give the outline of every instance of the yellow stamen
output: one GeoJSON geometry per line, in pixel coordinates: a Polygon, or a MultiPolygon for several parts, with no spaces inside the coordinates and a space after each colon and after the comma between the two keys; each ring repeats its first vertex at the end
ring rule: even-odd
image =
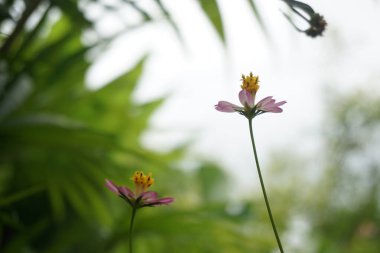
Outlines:
{"type": "Polygon", "coordinates": [[[154,184],[154,180],[150,172],[148,175],[143,175],[145,174],[141,171],[136,171],[131,179],[134,181],[135,185],[135,193],[138,194],[139,194],[146,191],[148,188],[154,184]]]}
{"type": "Polygon", "coordinates": [[[248,91],[249,92],[253,95],[255,95],[257,92],[260,86],[258,84],[259,81],[259,77],[257,76],[253,76],[252,71],[249,76],[242,75],[242,83],[241,88],[248,91]]]}

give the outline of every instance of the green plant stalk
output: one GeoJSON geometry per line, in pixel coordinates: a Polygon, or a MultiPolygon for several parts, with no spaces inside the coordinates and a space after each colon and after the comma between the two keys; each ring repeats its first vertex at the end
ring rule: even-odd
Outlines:
{"type": "Polygon", "coordinates": [[[256,165],[260,181],[260,182],[264,197],[266,206],[274,233],[276,238],[277,243],[281,253],[284,253],[282,246],[281,241],[278,234],[274,220],[271,210],[268,198],[266,192],[262,175],[259,163],[253,134],[252,125],[252,119],[248,119],[249,121],[249,128],[251,141],[255,160],[256,165]]]}
{"type": "Polygon", "coordinates": [[[129,233],[129,252],[132,253],[133,253],[133,237],[132,237],[134,221],[137,209],[137,208],[134,207],[132,210],[131,218],[130,222],[129,233]]]}

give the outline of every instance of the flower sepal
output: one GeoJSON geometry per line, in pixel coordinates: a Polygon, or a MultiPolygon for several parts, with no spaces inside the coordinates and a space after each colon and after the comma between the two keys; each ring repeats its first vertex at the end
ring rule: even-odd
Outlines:
{"type": "Polygon", "coordinates": [[[236,111],[240,114],[244,116],[249,120],[251,120],[257,115],[256,112],[255,106],[254,108],[245,108],[245,110],[243,111],[236,111]]]}

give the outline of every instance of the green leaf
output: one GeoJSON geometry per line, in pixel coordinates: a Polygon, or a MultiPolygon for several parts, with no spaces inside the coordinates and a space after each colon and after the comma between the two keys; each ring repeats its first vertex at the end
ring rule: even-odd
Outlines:
{"type": "Polygon", "coordinates": [[[222,19],[217,2],[216,0],[199,0],[199,2],[203,10],[213,25],[222,41],[225,42],[225,34],[224,32],[222,19]]]}
{"type": "Polygon", "coordinates": [[[54,176],[49,176],[49,179],[47,183],[47,191],[49,198],[52,211],[52,215],[55,221],[61,221],[64,219],[66,210],[62,191],[59,183],[54,176]]]}
{"type": "Polygon", "coordinates": [[[227,183],[226,177],[222,171],[217,166],[210,164],[205,164],[197,170],[197,176],[200,186],[201,190],[201,194],[206,202],[219,201],[227,200],[225,196],[227,193],[226,187],[227,183]]]}
{"type": "Polygon", "coordinates": [[[87,27],[91,25],[91,22],[86,19],[84,15],[81,11],[78,6],[78,1],[76,0],[51,0],[52,4],[56,6],[62,10],[73,22],[76,26],[75,29],[79,28],[83,28],[87,27]]]}
{"type": "Polygon", "coordinates": [[[182,43],[183,41],[183,39],[179,29],[177,25],[173,19],[172,19],[171,15],[165,6],[165,5],[162,4],[161,0],[155,0],[156,3],[168,21],[169,23],[173,28],[177,36],[182,43]]]}
{"type": "MultiPolygon", "coordinates": [[[[83,203],[86,203],[86,209],[93,210],[91,214],[87,213],[84,218],[93,218],[101,223],[111,224],[110,216],[108,215],[108,211],[104,202],[98,190],[92,182],[79,172],[80,173],[76,173],[76,176],[72,178],[73,183],[77,186],[77,196],[81,198],[83,203]]],[[[99,168],[91,168],[95,170],[99,168]]],[[[104,179],[103,177],[101,183],[104,179]]]]}
{"type": "Polygon", "coordinates": [[[315,12],[312,8],[312,7],[302,2],[291,0],[282,0],[285,1],[293,10],[295,7],[300,9],[304,11],[310,16],[314,14],[315,12]]]}
{"type": "Polygon", "coordinates": [[[51,148],[60,148],[69,149],[76,153],[89,148],[94,149],[104,149],[113,147],[117,147],[113,141],[112,135],[88,129],[79,122],[73,121],[65,117],[56,115],[32,115],[30,116],[16,119],[3,124],[0,129],[0,135],[2,139],[0,146],[0,150],[12,150],[12,148],[18,149],[19,145],[28,147],[51,148]]]}
{"type": "Polygon", "coordinates": [[[268,32],[266,26],[256,5],[255,0],[247,0],[253,12],[256,19],[265,35],[268,37],[268,32]]]}
{"type": "Polygon", "coordinates": [[[146,21],[151,21],[152,19],[152,17],[142,8],[134,1],[130,0],[122,0],[129,5],[143,16],[145,22],[146,21]]]}
{"type": "Polygon", "coordinates": [[[45,188],[41,185],[38,185],[31,187],[12,194],[12,195],[4,197],[0,200],[0,206],[3,206],[13,204],[11,203],[16,202],[29,197],[37,193],[41,192],[45,188]]]}
{"type": "Polygon", "coordinates": [[[38,40],[38,36],[40,36],[43,31],[43,28],[45,28],[48,17],[49,12],[50,14],[51,5],[49,5],[46,9],[44,13],[40,18],[39,22],[36,25],[31,31],[26,33],[25,38],[22,43],[21,45],[16,52],[12,56],[12,60],[9,61],[13,61],[18,58],[22,57],[23,52],[31,47],[34,43],[37,38],[38,40]]]}

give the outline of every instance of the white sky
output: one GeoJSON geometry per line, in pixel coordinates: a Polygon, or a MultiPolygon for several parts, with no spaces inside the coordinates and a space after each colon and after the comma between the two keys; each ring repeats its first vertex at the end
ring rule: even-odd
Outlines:
{"type": "MultiPolygon", "coordinates": [[[[372,84],[380,80],[380,33],[378,27],[380,23],[380,2],[368,0],[305,1],[326,18],[329,27],[323,38],[312,39],[296,31],[281,14],[280,9],[286,10],[280,0],[260,0],[256,1],[272,39],[266,39],[250,11],[246,0],[218,0],[224,19],[227,38],[225,49],[195,1],[191,0],[165,1],[184,35],[185,46],[181,45],[171,27],[165,22],[159,22],[119,37],[96,63],[88,75],[90,86],[98,87],[130,67],[143,55],[149,53],[150,57],[136,95],[136,100],[143,102],[169,94],[167,101],[152,118],[151,129],[142,139],[145,146],[159,150],[165,150],[188,140],[192,142],[188,164],[194,163],[201,158],[211,159],[221,165],[230,174],[235,174],[239,182],[236,191],[249,190],[258,185],[249,138],[247,121],[242,115],[217,112],[214,107],[218,100],[226,100],[237,104],[241,73],[247,74],[251,71],[261,77],[258,99],[271,95],[276,99],[288,101],[282,114],[266,114],[254,119],[254,131],[264,173],[271,151],[281,149],[300,154],[313,155],[321,139],[318,134],[322,121],[326,96],[333,92],[361,88],[378,92],[378,87],[355,87],[370,80],[372,84]]],[[[106,19],[97,27],[105,33],[110,32],[110,27],[121,27],[114,20],[106,19]]]]}

